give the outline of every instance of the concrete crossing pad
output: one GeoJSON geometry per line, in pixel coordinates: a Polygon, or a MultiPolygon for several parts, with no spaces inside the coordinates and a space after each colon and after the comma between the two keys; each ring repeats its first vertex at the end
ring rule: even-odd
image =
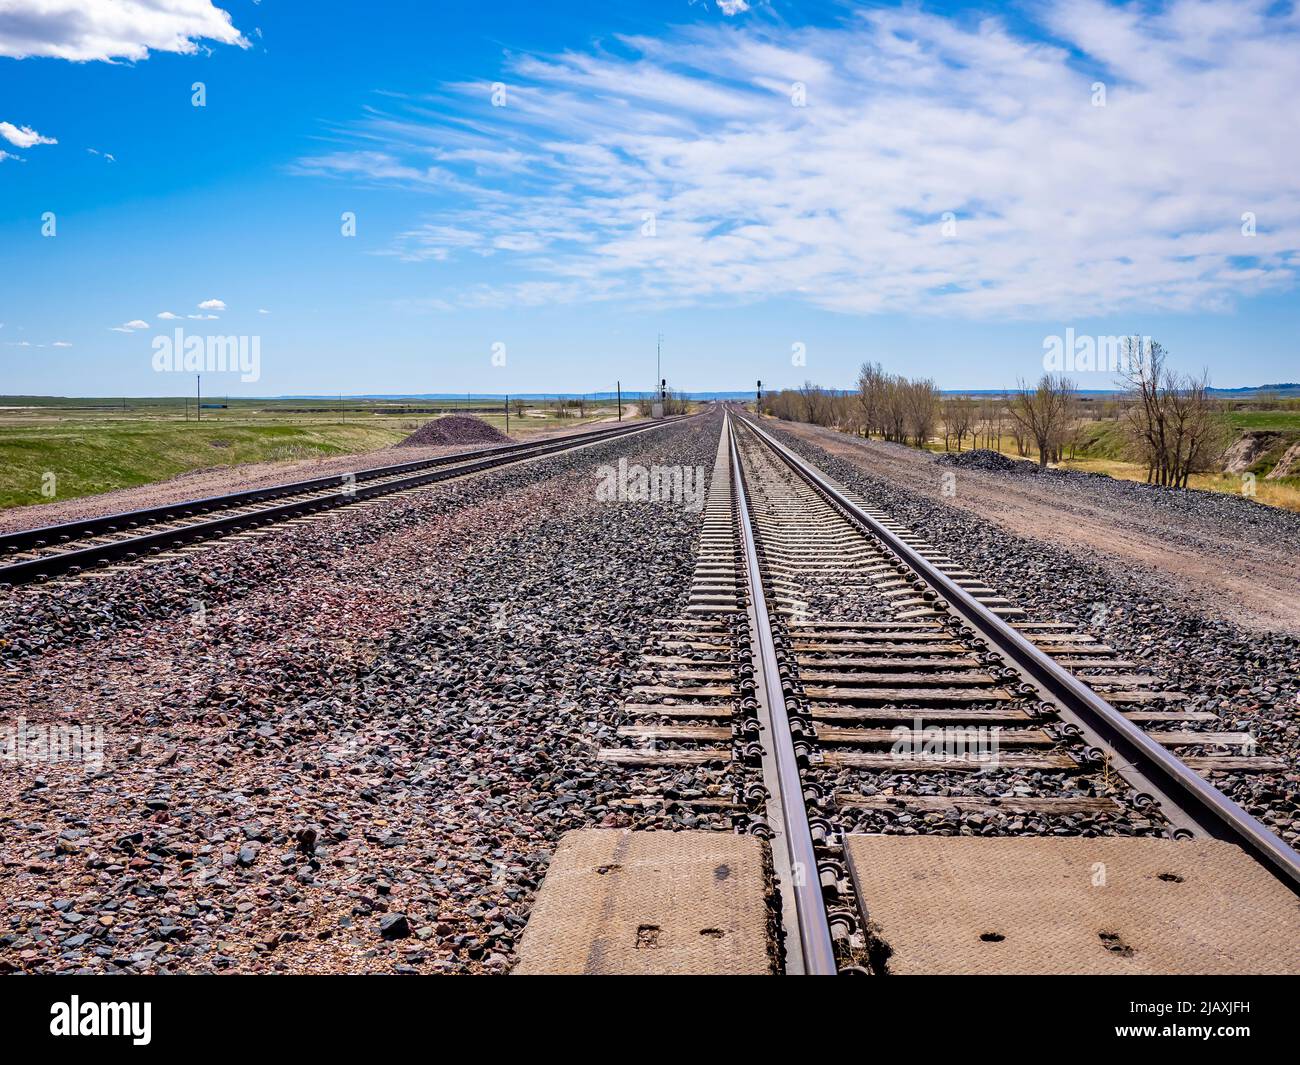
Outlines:
{"type": "Polygon", "coordinates": [[[1087,838],[1031,837],[1004,838],[848,835],[846,849],[859,900],[890,974],[1201,974],[1300,973],[1300,899],[1237,847],[1223,842],[1120,837],[1087,838]]]}
{"type": "Polygon", "coordinates": [[[756,837],[709,831],[634,831],[626,829],[588,829],[566,832],[555,853],[522,937],[516,974],[656,975],[765,974],[773,972],[776,953],[769,925],[766,845],[756,837]]]}

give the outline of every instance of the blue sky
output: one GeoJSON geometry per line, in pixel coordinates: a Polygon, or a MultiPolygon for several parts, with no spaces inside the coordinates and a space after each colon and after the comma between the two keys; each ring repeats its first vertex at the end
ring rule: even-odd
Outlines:
{"type": "MultiPolygon", "coordinates": [[[[1008,386],[1041,373],[1045,337],[1141,333],[1163,341],[1177,364],[1227,387],[1299,378],[1300,140],[1295,129],[1300,21],[1291,5],[1219,2],[1119,7],[1097,0],[1045,0],[1021,7],[662,0],[656,3],[314,4],[213,0],[0,0],[0,393],[178,395],[191,385],[152,368],[153,340],[174,333],[259,337],[260,380],[215,376],[207,387],[232,394],[597,390],[653,387],[655,334],[665,334],[665,374],[692,391],[816,381],[847,386],[864,358],[959,389],[1008,386]],[[193,82],[205,85],[206,107],[192,106],[193,82]],[[342,235],[344,212],[355,214],[356,236],[342,235]]],[[[1081,387],[1107,387],[1114,375],[1082,374],[1081,387]]]]}

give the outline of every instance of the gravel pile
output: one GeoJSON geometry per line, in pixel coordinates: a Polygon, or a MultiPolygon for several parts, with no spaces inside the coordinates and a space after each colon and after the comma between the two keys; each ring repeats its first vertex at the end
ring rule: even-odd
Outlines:
{"type": "Polygon", "coordinates": [[[1039,467],[1033,464],[1014,460],[998,452],[988,449],[974,449],[969,451],[959,452],[945,452],[936,459],[936,464],[963,469],[976,469],[994,472],[1018,472],[1037,471],[1039,467]]]}
{"type": "MultiPolygon", "coordinates": [[[[682,606],[689,589],[700,515],[669,505],[596,502],[597,465],[630,462],[711,466],[719,427],[712,418],[450,483],[264,534],[73,587],[29,587],[0,599],[0,722],[100,724],[107,732],[103,771],[64,764],[11,764],[0,778],[0,970],[48,972],[496,972],[508,969],[535,890],[561,832],[584,826],[663,823],[666,815],[623,808],[637,781],[594,760],[595,749],[616,744],[617,709],[635,679],[650,621],[682,606]]],[[[671,782],[685,796],[716,786],[713,780],[682,770],[671,782]]]]}
{"type": "MultiPolygon", "coordinates": [[[[1100,550],[1090,555],[1012,534],[969,513],[872,475],[770,422],[764,427],[872,505],[918,532],[1025,609],[1031,620],[1066,622],[1092,634],[1168,680],[1168,688],[1190,694],[1186,710],[1218,712],[1223,731],[1251,731],[1259,741],[1258,754],[1285,758],[1292,768],[1281,774],[1232,773],[1215,775],[1213,782],[1294,846],[1300,847],[1300,639],[1287,633],[1250,631],[1204,617],[1171,601],[1162,575],[1123,564],[1100,550]]],[[[1185,508],[1203,522],[1223,515],[1226,530],[1248,525],[1251,536],[1277,537],[1280,565],[1295,566],[1300,515],[1255,504],[1248,500],[1202,492],[1176,492],[1102,478],[1063,474],[1073,491],[1107,491],[1137,507],[1185,508]]]]}
{"type": "Polygon", "coordinates": [[[455,444],[482,443],[511,443],[511,438],[491,425],[476,418],[466,416],[452,415],[428,421],[396,446],[398,447],[422,447],[455,444]]]}

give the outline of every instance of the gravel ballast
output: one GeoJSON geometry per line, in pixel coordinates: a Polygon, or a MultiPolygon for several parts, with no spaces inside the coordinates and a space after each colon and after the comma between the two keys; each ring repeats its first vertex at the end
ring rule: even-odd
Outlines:
{"type": "MultiPolygon", "coordinates": [[[[597,502],[598,465],[628,461],[711,467],[718,427],[712,418],[488,473],[262,533],[81,584],[20,589],[0,600],[0,721],[104,729],[104,767],[65,763],[11,764],[1,779],[0,970],[39,972],[500,972],[508,968],[535,889],[561,833],[569,828],[649,823],[656,818],[615,807],[635,781],[595,762],[594,751],[613,742],[617,708],[634,678],[649,623],[686,602],[700,515],[677,505],[597,502]]],[[[682,789],[703,786],[683,771],[682,789]]]]}
{"type": "MultiPolygon", "coordinates": [[[[831,454],[782,423],[766,418],[762,426],[866,501],[916,531],[1026,610],[1030,620],[1066,622],[1090,633],[1169,680],[1169,688],[1190,694],[1186,710],[1217,712],[1225,729],[1251,732],[1259,742],[1257,753],[1284,758],[1293,768],[1284,774],[1230,773],[1214,775],[1212,781],[1291,844],[1300,848],[1300,639],[1292,633],[1249,630],[1202,614],[1169,597],[1169,583],[1160,573],[1137,568],[1104,551],[1084,553],[1014,533],[944,501],[938,490],[930,497],[914,491],[915,476],[873,476],[849,458],[831,454]]],[[[1295,567],[1300,516],[1231,497],[1206,499],[1210,492],[1190,495],[1102,478],[1064,476],[1072,492],[1098,491],[1115,508],[1131,497],[1135,508],[1183,509],[1199,525],[1230,514],[1229,535],[1235,526],[1248,529],[1240,535],[1277,541],[1278,565],[1295,567]]],[[[877,473],[892,469],[886,462],[872,466],[877,473]]]]}

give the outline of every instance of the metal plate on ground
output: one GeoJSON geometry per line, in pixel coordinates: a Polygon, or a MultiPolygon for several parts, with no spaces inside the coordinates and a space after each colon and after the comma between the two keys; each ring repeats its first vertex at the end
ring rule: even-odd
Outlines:
{"type": "Polygon", "coordinates": [[[992,838],[853,835],[846,836],[848,857],[860,903],[883,953],[885,971],[900,974],[1217,974],[1300,972],[1300,900],[1235,845],[1216,841],[1177,841],[1130,837],[1080,838],[992,838]]]}
{"type": "Polygon", "coordinates": [[[771,974],[775,952],[770,936],[765,848],[759,838],[712,831],[635,831],[624,829],[588,829],[566,832],[555,853],[522,937],[516,974],[650,975],[655,974],[771,974]]]}

